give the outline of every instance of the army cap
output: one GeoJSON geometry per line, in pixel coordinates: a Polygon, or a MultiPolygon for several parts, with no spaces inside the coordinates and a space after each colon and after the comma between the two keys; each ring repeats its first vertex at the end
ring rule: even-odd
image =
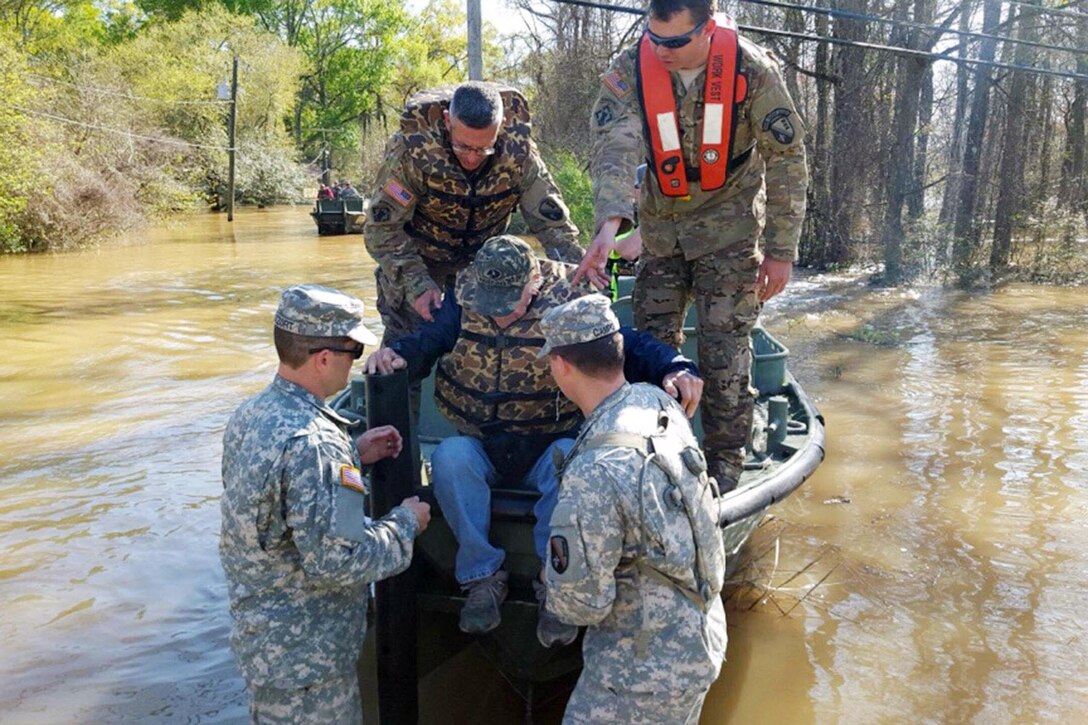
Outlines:
{"type": "Polygon", "coordinates": [[[318,285],[308,284],[292,286],[284,290],[275,317],[275,327],[300,335],[314,337],[347,337],[364,344],[375,345],[379,340],[363,323],[364,306],[362,301],[337,290],[318,285]]]}
{"type": "Polygon", "coordinates": [[[570,301],[548,310],[541,319],[540,325],[546,340],[546,344],[537,356],[542,357],[550,353],[554,348],[593,341],[610,335],[620,330],[620,324],[607,297],[601,294],[589,294],[570,301]]]}
{"type": "Polygon", "coordinates": [[[527,284],[540,269],[539,263],[529,245],[519,238],[509,235],[503,235],[490,238],[477,253],[469,269],[467,282],[462,293],[461,303],[479,314],[500,317],[511,314],[517,306],[527,284]]]}

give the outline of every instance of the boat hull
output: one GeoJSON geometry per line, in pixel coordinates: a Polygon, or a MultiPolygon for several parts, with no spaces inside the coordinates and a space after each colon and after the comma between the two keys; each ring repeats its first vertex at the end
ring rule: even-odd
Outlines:
{"type": "MultiPolygon", "coordinates": [[[[506,553],[504,568],[510,573],[510,595],[503,607],[502,625],[482,637],[470,637],[457,630],[457,615],[465,599],[453,576],[457,543],[434,498],[430,483],[429,456],[441,439],[457,433],[439,414],[433,404],[433,378],[423,382],[418,426],[413,427],[404,414],[397,428],[411,431],[407,459],[397,473],[384,473],[381,464],[375,468],[374,491],[388,490],[391,506],[407,495],[417,495],[433,505],[430,527],[417,539],[414,561],[410,573],[410,594],[384,598],[379,584],[378,607],[399,611],[400,630],[389,632],[390,641],[409,646],[417,658],[419,678],[475,642],[520,691],[532,690],[532,683],[544,683],[576,671],[581,667],[580,639],[568,647],[544,649],[535,638],[537,609],[530,584],[541,568],[534,550],[532,509],[537,494],[503,483],[492,491],[491,540],[506,553]]],[[[723,496],[721,522],[730,573],[736,569],[742,548],[768,508],[789,495],[808,478],[824,458],[824,423],[812,402],[786,369],[787,350],[759,327],[751,336],[754,353],[753,382],[758,391],[755,419],[760,423],[737,488],[723,496]]],[[[390,421],[373,414],[373,382],[399,379],[397,395],[406,401],[408,382],[403,373],[356,381],[333,401],[333,407],[348,417],[364,419],[372,426],[390,421]]],[[[406,695],[391,684],[380,698],[386,710],[400,709],[406,695]]],[[[631,317],[629,297],[615,305],[621,320],[631,317]]],[[[689,330],[690,357],[694,357],[694,330],[689,330]]],[[[392,675],[392,681],[404,682],[403,672],[392,675]]],[[[379,660],[379,691],[383,665],[379,660]]],[[[379,505],[373,515],[384,513],[379,505]]]]}

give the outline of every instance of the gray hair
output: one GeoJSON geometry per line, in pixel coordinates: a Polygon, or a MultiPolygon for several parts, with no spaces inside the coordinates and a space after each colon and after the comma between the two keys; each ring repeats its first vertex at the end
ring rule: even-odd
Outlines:
{"type": "Polygon", "coordinates": [[[450,116],[473,129],[485,129],[499,124],[502,120],[504,112],[502,97],[493,85],[477,82],[466,82],[457,87],[452,97],[449,108],[450,116]]]}

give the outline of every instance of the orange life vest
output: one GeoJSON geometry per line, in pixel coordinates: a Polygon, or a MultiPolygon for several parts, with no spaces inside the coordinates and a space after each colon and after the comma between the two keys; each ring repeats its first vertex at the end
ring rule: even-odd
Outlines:
{"type": "MultiPolygon", "coordinates": [[[[729,169],[732,140],[738,114],[734,111],[747,97],[747,80],[739,71],[740,55],[736,23],[730,16],[718,15],[715,20],[708,59],[704,92],[703,127],[699,158],[699,179],[702,190],[713,190],[725,185],[729,169]]],[[[639,47],[638,87],[652,157],[650,161],[662,193],[671,197],[685,197],[689,195],[687,170],[684,162],[678,124],[676,102],[670,73],[655,55],[649,35],[644,34],[639,47]]]]}

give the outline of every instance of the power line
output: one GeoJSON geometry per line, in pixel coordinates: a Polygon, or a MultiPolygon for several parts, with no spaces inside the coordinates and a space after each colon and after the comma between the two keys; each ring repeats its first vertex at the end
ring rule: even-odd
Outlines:
{"type": "Polygon", "coordinates": [[[218,105],[229,104],[230,100],[187,100],[181,99],[177,100],[139,96],[100,87],[79,84],[34,73],[24,73],[27,77],[67,86],[100,94],[119,97],[131,100],[146,101],[178,105],[218,105]]]}
{"type": "Polygon", "coordinates": [[[158,142],[172,145],[221,151],[231,151],[229,147],[187,142],[174,139],[137,134],[120,129],[88,123],[39,111],[24,108],[14,105],[8,106],[21,113],[45,118],[70,125],[108,132],[135,139],[158,142]]]}
{"type": "Polygon", "coordinates": [[[990,39],[1044,49],[1088,55],[1088,49],[1055,45],[978,32],[950,29],[914,21],[886,18],[817,6],[804,6],[772,0],[738,0],[743,2],[784,9],[795,10],[834,17],[874,22],[897,27],[906,27],[925,30],[931,30],[941,34],[949,34],[978,39],[990,39]]]}
{"type": "Polygon", "coordinates": [[[1052,8],[1048,8],[1034,3],[1017,0],[1003,0],[1009,4],[1030,8],[1037,11],[1037,14],[1045,14],[1082,19],[1088,18],[1088,13],[1082,11],[1073,11],[1062,9],[1069,7],[1079,7],[1079,5],[1072,2],[1065,3],[1062,7],[1052,8]]]}
{"type": "MultiPolygon", "coordinates": [[[[966,65],[992,68],[1065,78],[1083,81],[1088,81],[1088,75],[1069,71],[1062,71],[970,58],[964,58],[902,47],[856,41],[833,37],[814,35],[743,25],[737,25],[740,29],[750,32],[787,37],[809,41],[827,43],[880,51],[891,52],[896,54],[966,65]]],[[[555,0],[562,3],[568,0],[555,0]]]]}
{"type": "MultiPolygon", "coordinates": [[[[779,30],[744,24],[738,24],[739,30],[767,35],[785,37],[812,42],[819,42],[893,53],[903,55],[971,66],[985,67],[1079,80],[1088,81],[1088,75],[1069,71],[1052,70],[1028,66],[952,56],[920,50],[852,40],[830,36],[814,35],[790,31],[779,30]]],[[[645,15],[644,11],[638,9],[584,0],[552,0],[557,3],[582,6],[631,14],[645,15]]]]}

